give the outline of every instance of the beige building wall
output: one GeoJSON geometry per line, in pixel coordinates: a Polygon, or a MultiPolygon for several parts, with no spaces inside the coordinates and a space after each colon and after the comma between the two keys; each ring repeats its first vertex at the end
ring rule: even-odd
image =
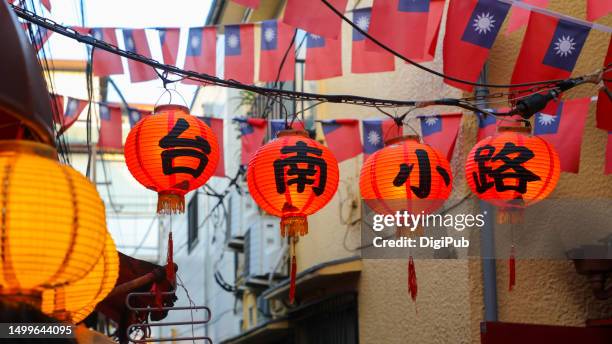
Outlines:
{"type": "MultiPolygon", "coordinates": [[[[480,260],[476,258],[451,260],[416,260],[419,294],[416,304],[410,300],[407,290],[407,260],[364,260],[359,287],[359,313],[360,341],[366,343],[480,343],[479,324],[483,319],[482,276],[480,260]]],[[[595,300],[583,276],[577,275],[570,260],[518,260],[517,265],[517,286],[512,293],[507,292],[507,261],[500,259],[497,264],[499,321],[581,326],[588,319],[611,314],[612,303],[595,300]]],[[[360,211],[351,207],[359,202],[358,178],[362,156],[340,163],[341,177],[339,191],[327,207],[309,218],[310,233],[298,243],[298,271],[332,259],[360,254],[354,249],[360,245],[360,227],[346,225],[360,216],[360,211]]],[[[350,74],[351,29],[343,24],[343,76],[318,83],[320,93],[348,94],[395,99],[426,99],[462,96],[461,92],[444,85],[440,79],[397,60],[395,72],[358,75],[350,74]]],[[[596,129],[593,103],[586,124],[583,143],[580,175],[563,173],[553,198],[612,198],[612,177],[603,175],[606,132],[596,129]]],[[[509,83],[525,29],[506,36],[504,26],[491,52],[489,75],[490,83],[509,83]]],[[[468,194],[463,171],[466,154],[476,142],[476,117],[466,111],[451,164],[454,176],[453,193],[446,206],[450,206],[468,194]]],[[[573,75],[585,74],[601,67],[608,44],[609,35],[592,30],[573,75]]],[[[349,105],[325,104],[317,107],[317,119],[352,117],[362,118],[384,117],[376,109],[349,105]]],[[[550,9],[579,18],[585,18],[585,1],[551,0],[550,9]]],[[[575,236],[565,237],[568,243],[581,239],[590,242],[605,235],[603,231],[575,226],[567,230],[573,230],[575,236]]],[[[558,224],[548,222],[524,229],[515,244],[519,248],[530,240],[530,234],[555,230],[558,224]]],[[[569,98],[596,95],[596,86],[583,86],[565,96],[569,98]]],[[[472,197],[451,212],[462,213],[476,211],[477,203],[472,197]]],[[[441,54],[444,29],[442,28],[435,61],[426,65],[442,71],[441,54]]],[[[412,114],[454,112],[458,109],[441,107],[418,110],[412,114]]],[[[370,6],[370,1],[349,1],[349,10],[358,2],[359,7],[370,6]]],[[[593,216],[605,216],[609,209],[593,209],[593,216]]],[[[612,16],[599,20],[603,25],[612,25],[612,16]]],[[[408,124],[419,131],[419,122],[414,119],[408,124]]],[[[471,239],[474,246],[479,241],[477,232],[471,239]]],[[[496,227],[496,234],[505,235],[496,227]]]]}

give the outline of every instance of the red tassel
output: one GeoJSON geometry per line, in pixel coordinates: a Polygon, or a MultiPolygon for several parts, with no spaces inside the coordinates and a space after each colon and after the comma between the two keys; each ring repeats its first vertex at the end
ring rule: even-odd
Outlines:
{"type": "Polygon", "coordinates": [[[152,286],[151,290],[154,294],[155,302],[156,307],[160,310],[162,309],[163,305],[163,301],[162,297],[161,288],[157,283],[154,283],[152,286]]]}
{"type": "Polygon", "coordinates": [[[176,281],[175,270],[173,260],[173,245],[172,232],[169,232],[168,242],[167,255],[166,276],[171,285],[174,286],[176,285],[176,281]]]}
{"type": "Polygon", "coordinates": [[[512,291],[514,287],[516,284],[516,270],[515,263],[516,265],[515,254],[515,249],[512,245],[509,260],[509,291],[512,291]]]}
{"type": "Polygon", "coordinates": [[[291,267],[290,278],[290,283],[289,298],[290,304],[293,304],[295,300],[296,280],[296,278],[297,266],[295,253],[292,257],[291,267]]]}
{"type": "Polygon", "coordinates": [[[416,300],[418,289],[416,274],[414,262],[412,256],[409,257],[408,270],[408,291],[413,302],[417,301],[416,300]]]}

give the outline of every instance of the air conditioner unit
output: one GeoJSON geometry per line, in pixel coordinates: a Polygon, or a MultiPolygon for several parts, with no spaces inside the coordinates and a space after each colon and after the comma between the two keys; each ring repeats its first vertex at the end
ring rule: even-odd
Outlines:
{"type": "Polygon", "coordinates": [[[247,279],[261,277],[265,276],[272,272],[282,252],[282,244],[279,227],[279,221],[277,217],[261,216],[248,228],[248,238],[245,238],[245,253],[247,262],[245,265],[245,274],[247,279]]]}
{"type": "Polygon", "coordinates": [[[259,218],[258,208],[248,193],[244,192],[242,195],[237,192],[233,192],[229,199],[229,237],[243,237],[245,234],[248,227],[259,218]]]}

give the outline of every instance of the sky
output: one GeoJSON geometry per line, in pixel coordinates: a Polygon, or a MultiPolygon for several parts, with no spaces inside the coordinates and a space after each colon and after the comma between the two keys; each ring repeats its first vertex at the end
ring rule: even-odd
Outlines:
{"type": "MultiPolygon", "coordinates": [[[[85,8],[85,27],[115,27],[138,28],[173,27],[182,27],[203,26],[213,0],[176,0],[172,1],[162,0],[84,0],[85,8]]],[[[118,75],[111,78],[116,82],[129,103],[155,104],[163,92],[162,84],[160,80],[134,84],[129,83],[129,75],[118,75]]],[[[52,8],[50,14],[46,9],[37,11],[65,26],[81,26],[80,0],[51,0],[52,8]]],[[[69,59],[84,60],[86,56],[86,50],[84,45],[57,34],[52,34],[45,48],[53,59],[69,59]]],[[[156,31],[148,31],[147,34],[153,58],[161,61],[161,51],[156,31]]],[[[189,103],[196,88],[196,86],[176,85],[178,91],[189,103]]],[[[186,40],[182,39],[177,63],[181,66],[185,49],[182,43],[186,40]]],[[[112,89],[109,93],[109,101],[121,101],[112,89]]],[[[122,36],[118,31],[117,35],[119,46],[122,47],[122,36]]],[[[127,63],[124,58],[124,70],[127,70],[127,63]]],[[[188,30],[183,30],[182,35],[186,35],[188,30]]],[[[57,85],[60,92],[63,85],[57,85]]],[[[168,99],[163,97],[160,102],[168,99]]]]}

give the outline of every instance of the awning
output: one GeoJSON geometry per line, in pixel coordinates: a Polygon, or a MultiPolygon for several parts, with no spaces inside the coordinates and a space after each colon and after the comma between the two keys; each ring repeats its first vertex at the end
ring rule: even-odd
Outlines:
{"type": "MultiPolygon", "coordinates": [[[[361,257],[354,256],[330,261],[316,265],[297,274],[296,281],[296,297],[299,298],[306,295],[312,294],[316,291],[317,295],[341,292],[354,290],[356,287],[356,283],[362,269],[361,257]]],[[[272,299],[287,298],[289,290],[289,279],[286,279],[277,285],[263,292],[262,296],[267,299],[272,299]]]]}
{"type": "Polygon", "coordinates": [[[243,344],[254,343],[277,342],[282,342],[286,340],[291,333],[289,322],[286,318],[280,318],[278,319],[271,320],[253,328],[234,337],[226,339],[220,342],[222,344],[234,344],[239,343],[243,344]]]}

